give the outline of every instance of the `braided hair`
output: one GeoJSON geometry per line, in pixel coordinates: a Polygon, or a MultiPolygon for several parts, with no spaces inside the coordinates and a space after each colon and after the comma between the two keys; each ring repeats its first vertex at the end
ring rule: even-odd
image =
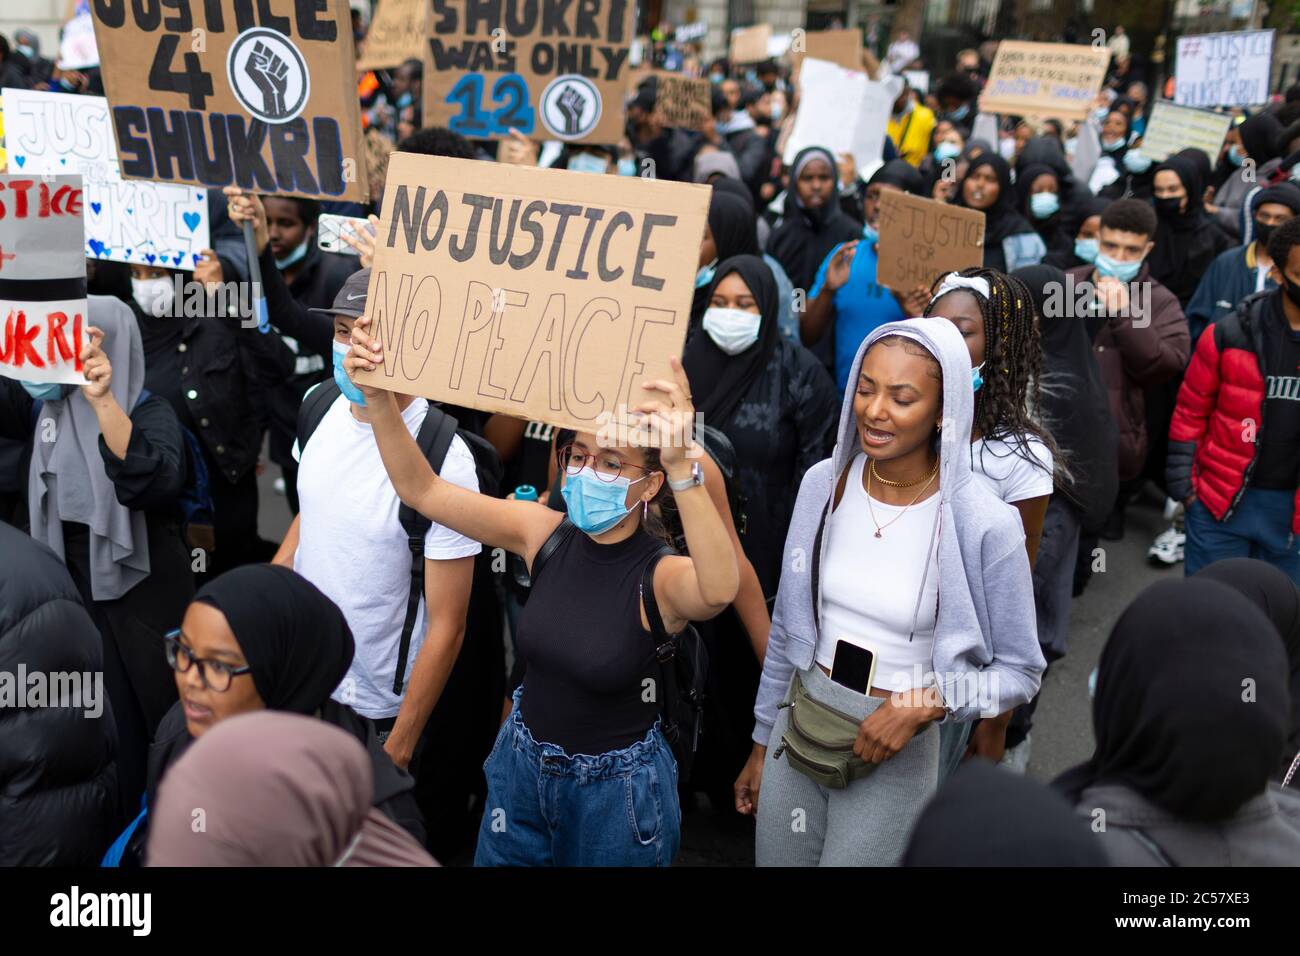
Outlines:
{"type": "MultiPolygon", "coordinates": [[[[987,300],[974,291],[966,289],[976,301],[983,317],[985,344],[985,362],[982,387],[975,393],[974,424],[982,437],[1006,441],[1018,456],[1040,468],[1041,463],[1028,446],[1030,437],[1040,440],[1052,455],[1054,480],[1059,484],[1065,476],[1061,453],[1050,434],[1038,420],[1043,358],[1039,331],[1032,298],[1028,288],[1021,279],[987,268],[967,268],[955,274],[963,278],[978,278],[987,282],[990,292],[987,300]]],[[[922,315],[934,316],[935,294],[946,276],[940,275],[931,288],[932,298],[922,315]]]]}

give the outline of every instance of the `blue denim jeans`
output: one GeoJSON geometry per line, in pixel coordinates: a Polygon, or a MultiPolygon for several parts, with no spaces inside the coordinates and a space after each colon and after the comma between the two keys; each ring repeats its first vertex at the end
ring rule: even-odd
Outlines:
{"type": "Polygon", "coordinates": [[[568,754],[556,745],[536,742],[519,715],[520,688],[515,691],[513,707],[484,766],[488,789],[474,863],[478,866],[669,866],[679,849],[681,814],[677,790],[676,761],[656,722],[644,739],[624,749],[593,756],[568,754]]]}
{"type": "Polygon", "coordinates": [[[1184,530],[1186,535],[1184,558],[1185,574],[1189,576],[1216,560],[1233,557],[1257,558],[1280,568],[1296,583],[1300,585],[1300,546],[1291,530],[1296,494],[1286,490],[1247,489],[1231,517],[1225,522],[1218,521],[1198,499],[1186,511],[1184,530]]]}

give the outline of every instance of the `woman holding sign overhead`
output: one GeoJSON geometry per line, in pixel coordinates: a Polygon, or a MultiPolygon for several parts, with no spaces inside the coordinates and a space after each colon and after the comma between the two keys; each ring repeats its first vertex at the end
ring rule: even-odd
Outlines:
{"type": "MultiPolygon", "coordinates": [[[[674,361],[675,381],[648,381],[644,386],[661,397],[633,408],[646,432],[635,445],[622,445],[583,431],[557,450],[569,520],[538,502],[495,499],[456,487],[436,476],[402,420],[392,393],[363,386],[375,438],[391,481],[402,500],[430,519],[487,544],[525,557],[532,577],[531,594],[519,618],[517,644],[528,669],[484,768],[489,786],[475,859],[478,865],[669,865],[680,843],[677,760],[664,731],[676,714],[655,649],[694,620],[712,619],[735,599],[740,581],[733,544],[704,486],[696,448],[651,441],[692,433],[694,412],[685,373],[674,361]],[[664,555],[664,542],[652,532],[650,505],[668,492],[671,487],[691,556],[664,555]]],[[[373,370],[384,361],[379,342],[368,335],[369,318],[357,319],[345,368],[373,370]]]]}
{"type": "Polygon", "coordinates": [[[146,750],[160,719],[178,698],[162,652],[164,634],[177,624],[194,589],[189,554],[180,537],[181,497],[186,481],[186,453],[180,425],[167,401],[144,390],[144,355],[138,326],[130,309],[116,298],[88,296],[89,337],[80,356],[87,384],[79,386],[0,380],[0,435],[33,441],[28,489],[31,534],[63,558],[104,641],[104,682],[119,737],[119,789],[122,811],[134,816],[144,787],[146,750]]]}

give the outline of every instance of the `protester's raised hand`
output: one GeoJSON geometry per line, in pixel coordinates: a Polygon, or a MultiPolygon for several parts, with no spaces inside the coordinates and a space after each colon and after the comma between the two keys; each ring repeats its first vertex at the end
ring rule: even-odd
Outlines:
{"type": "Polygon", "coordinates": [[[104,333],[99,328],[91,326],[87,328],[89,338],[83,347],[80,358],[86,383],[80,386],[83,395],[92,405],[110,395],[112,375],[112,366],[102,347],[104,333]]]}
{"type": "Polygon", "coordinates": [[[825,278],[825,286],[833,292],[841,288],[847,283],[850,276],[851,267],[858,240],[845,243],[834,253],[828,266],[825,278]]]}
{"type": "Polygon", "coordinates": [[[357,232],[347,225],[339,231],[340,238],[358,253],[361,268],[370,268],[373,262],[379,218],[374,214],[369,214],[369,228],[357,232]]]}
{"type": "Polygon", "coordinates": [[[351,333],[350,348],[343,361],[344,370],[361,391],[368,403],[386,393],[382,390],[356,381],[354,374],[357,370],[374,371],[383,364],[382,345],[378,340],[370,336],[368,330],[371,320],[368,316],[360,316],[355,320],[351,333]]]}
{"type": "Polygon", "coordinates": [[[220,284],[223,280],[223,271],[219,260],[215,252],[210,249],[203,249],[200,254],[200,259],[195,263],[194,274],[194,281],[202,284],[206,291],[212,292],[215,286],[220,284]]]}
{"type": "Polygon", "coordinates": [[[929,288],[922,283],[905,292],[902,296],[896,296],[906,316],[911,317],[918,317],[922,315],[929,303],[930,295],[929,288]]]}
{"type": "Polygon", "coordinates": [[[513,127],[509,129],[508,138],[499,143],[498,160],[507,164],[537,166],[539,152],[539,144],[513,127]]]}
{"type": "Polygon", "coordinates": [[[228,203],[227,211],[231,221],[241,225],[245,222],[252,222],[257,253],[261,255],[270,240],[265,209],[259,197],[254,193],[245,191],[236,186],[226,186],[223,191],[228,203]]]}
{"type": "Polygon", "coordinates": [[[694,442],[694,410],[690,394],[690,385],[679,359],[674,357],[670,359],[674,380],[646,380],[643,384],[644,389],[664,395],[663,400],[652,400],[641,403],[631,410],[635,414],[641,416],[640,425],[647,432],[650,443],[661,449],[661,461],[666,470],[672,471],[672,467],[698,455],[694,442]]]}

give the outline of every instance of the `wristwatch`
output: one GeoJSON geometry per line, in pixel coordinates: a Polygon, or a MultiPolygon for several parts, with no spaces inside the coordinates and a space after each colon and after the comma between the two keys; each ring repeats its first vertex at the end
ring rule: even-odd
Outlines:
{"type": "Polygon", "coordinates": [[[679,480],[668,479],[668,485],[674,493],[686,491],[693,487],[704,485],[704,476],[699,461],[692,462],[692,469],[689,477],[679,480]]]}

